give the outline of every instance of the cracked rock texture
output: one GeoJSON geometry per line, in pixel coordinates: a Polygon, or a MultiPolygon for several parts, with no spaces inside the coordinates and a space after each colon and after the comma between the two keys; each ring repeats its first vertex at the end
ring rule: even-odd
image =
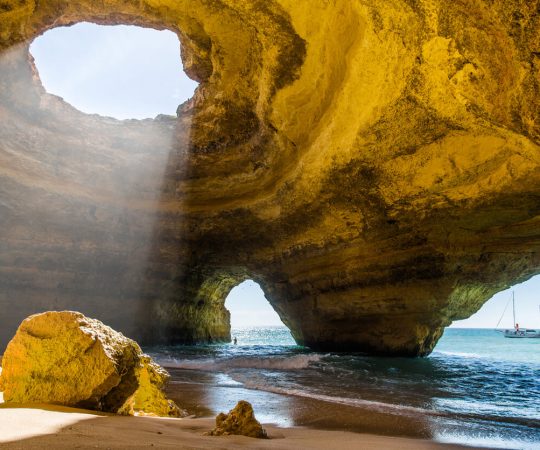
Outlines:
{"type": "Polygon", "coordinates": [[[143,343],[229,341],[229,316],[223,301],[232,287],[249,277],[258,282],[299,343],[322,349],[366,351],[381,354],[422,355],[430,352],[446,325],[473,314],[493,294],[540,272],[540,2],[536,0],[380,0],[362,1],[340,0],[223,0],[59,1],[3,0],[0,7],[0,347],[24,316],[48,309],[75,309],[104,321],[143,343]],[[184,69],[201,83],[192,100],[179,107],[178,116],[139,121],[121,121],[83,114],[43,90],[27,49],[30,40],[47,29],[80,21],[108,24],[133,24],[175,31],[181,40],[184,69]]]}
{"type": "Polygon", "coordinates": [[[150,415],[180,417],[184,414],[173,401],[167,399],[162,390],[170,375],[148,356],[143,354],[138,344],[96,320],[88,318],[77,312],[64,311],[40,313],[25,319],[8,345],[2,360],[2,371],[0,377],[0,388],[6,403],[46,403],[80,407],[128,415],[150,415]]]}

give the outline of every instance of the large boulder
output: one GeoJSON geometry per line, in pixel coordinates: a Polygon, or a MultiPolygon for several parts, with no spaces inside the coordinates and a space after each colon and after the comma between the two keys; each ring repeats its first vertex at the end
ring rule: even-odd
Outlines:
{"type": "Polygon", "coordinates": [[[228,414],[220,413],[216,418],[216,428],[208,433],[208,435],[216,436],[235,435],[242,435],[255,438],[266,438],[268,437],[266,432],[256,418],[251,404],[247,401],[241,400],[237,404],[228,414]]]}
{"type": "Polygon", "coordinates": [[[63,311],[59,312],[47,312],[30,316],[22,322],[3,355],[0,389],[4,394],[4,402],[29,403],[34,402],[74,406],[128,415],[153,415],[178,417],[184,414],[174,402],[166,398],[162,389],[169,377],[168,373],[143,352],[137,343],[95,319],[88,318],[79,312],[63,311]]]}

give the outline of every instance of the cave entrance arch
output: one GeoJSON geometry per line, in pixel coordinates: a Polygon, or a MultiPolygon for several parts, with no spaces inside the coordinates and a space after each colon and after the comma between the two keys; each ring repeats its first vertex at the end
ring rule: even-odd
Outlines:
{"type": "Polygon", "coordinates": [[[488,329],[499,328],[513,329],[512,305],[510,301],[512,297],[512,291],[515,295],[516,315],[516,322],[523,327],[540,329],[540,275],[537,275],[524,282],[517,284],[505,290],[499,292],[486,302],[482,306],[477,312],[468,318],[463,320],[454,321],[451,328],[486,328],[488,329]]]}
{"type": "Polygon", "coordinates": [[[237,338],[239,345],[247,344],[258,345],[295,345],[295,342],[289,330],[266,298],[261,286],[254,280],[248,279],[238,284],[230,291],[225,300],[225,307],[230,312],[231,339],[237,338]]]}
{"type": "Polygon", "coordinates": [[[177,34],[171,31],[127,25],[100,25],[88,22],[80,22],[71,26],[52,28],[33,40],[30,49],[43,86],[48,93],[61,97],[69,104],[82,112],[121,119],[141,119],[152,118],[162,115],[176,115],[177,107],[192,97],[198,84],[187,76],[182,68],[180,42],[177,34]]]}
{"type": "Polygon", "coordinates": [[[465,319],[454,321],[450,326],[446,328],[441,339],[433,350],[437,352],[455,352],[484,357],[499,359],[506,359],[510,358],[514,361],[528,362],[530,358],[530,344],[537,339],[505,339],[500,331],[514,328],[512,306],[513,293],[515,298],[515,319],[521,328],[540,329],[540,274],[498,292],[483,304],[477,312],[465,319]]]}

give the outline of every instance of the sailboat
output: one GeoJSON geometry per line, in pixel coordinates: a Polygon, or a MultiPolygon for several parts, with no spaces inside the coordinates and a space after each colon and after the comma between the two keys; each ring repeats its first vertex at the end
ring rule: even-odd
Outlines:
{"type": "MultiPolygon", "coordinates": [[[[518,323],[516,323],[515,308],[515,301],[514,292],[512,292],[513,317],[514,328],[513,330],[507,329],[502,331],[505,338],[540,338],[540,330],[530,329],[524,328],[520,328],[518,323]]],[[[506,306],[503,312],[503,316],[506,310],[506,306]]],[[[499,321],[499,324],[502,319],[502,315],[499,321]]]]}

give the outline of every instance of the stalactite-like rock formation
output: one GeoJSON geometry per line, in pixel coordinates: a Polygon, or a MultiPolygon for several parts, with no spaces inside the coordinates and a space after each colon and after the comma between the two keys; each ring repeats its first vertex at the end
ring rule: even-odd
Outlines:
{"type": "Polygon", "coordinates": [[[0,347],[5,345],[21,319],[32,313],[52,309],[75,309],[100,319],[141,342],[197,342],[229,339],[229,318],[223,302],[231,287],[248,277],[257,280],[298,342],[319,348],[413,355],[430,352],[446,324],[474,313],[493,293],[540,272],[540,2],[511,0],[401,0],[391,1],[226,0],[58,1],[5,0],[0,5],[0,347]],[[43,90],[28,53],[28,41],[46,29],[83,21],[167,28],[180,34],[185,72],[201,83],[193,99],[179,108],[179,116],[140,121],[121,121],[83,114],[43,90]]]}

